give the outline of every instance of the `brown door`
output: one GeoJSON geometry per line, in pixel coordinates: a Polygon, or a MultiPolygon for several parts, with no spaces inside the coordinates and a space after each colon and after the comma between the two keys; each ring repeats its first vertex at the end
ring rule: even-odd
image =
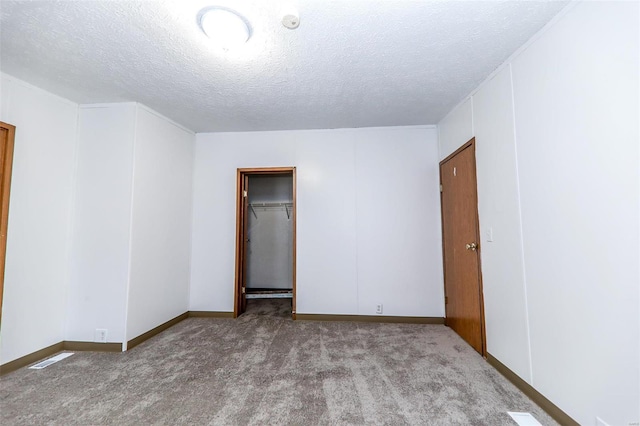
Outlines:
{"type": "Polygon", "coordinates": [[[8,220],[9,200],[13,154],[15,127],[6,123],[0,122],[0,203],[1,207],[0,222],[0,321],[1,323],[3,293],[6,247],[8,220]]]}
{"type": "Polygon", "coordinates": [[[240,218],[239,223],[239,245],[240,249],[238,254],[239,258],[239,266],[238,271],[239,277],[237,285],[239,286],[237,300],[236,315],[240,315],[246,311],[246,290],[247,270],[248,226],[248,221],[249,205],[248,207],[249,178],[249,174],[244,174],[240,177],[241,205],[239,211],[240,218]]]}
{"type": "Polygon", "coordinates": [[[440,163],[440,177],[442,188],[441,196],[443,236],[446,324],[450,327],[481,354],[485,354],[484,320],[482,290],[479,255],[479,238],[477,204],[477,192],[475,158],[475,141],[473,139],[440,163]]]}

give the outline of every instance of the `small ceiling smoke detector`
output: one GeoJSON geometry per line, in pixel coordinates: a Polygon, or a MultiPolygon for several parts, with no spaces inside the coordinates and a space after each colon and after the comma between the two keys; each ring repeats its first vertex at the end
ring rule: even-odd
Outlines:
{"type": "Polygon", "coordinates": [[[283,26],[289,29],[295,29],[299,27],[300,23],[299,17],[295,15],[291,14],[290,14],[283,16],[282,22],[283,26]]]}
{"type": "Polygon", "coordinates": [[[246,43],[251,36],[251,27],[247,19],[234,10],[216,6],[207,8],[201,10],[198,15],[198,21],[203,32],[217,45],[223,48],[235,47],[246,43]]]}

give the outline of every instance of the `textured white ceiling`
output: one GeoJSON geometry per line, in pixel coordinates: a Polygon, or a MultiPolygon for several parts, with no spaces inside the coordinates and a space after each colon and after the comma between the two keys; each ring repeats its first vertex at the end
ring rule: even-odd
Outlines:
{"type": "Polygon", "coordinates": [[[226,0],[160,1],[1,1],[0,70],[79,103],[138,101],[197,132],[356,127],[427,124],[437,123],[445,114],[566,5],[568,1],[486,1],[336,0],[230,1],[226,0]],[[214,4],[226,6],[241,12],[253,25],[253,36],[243,48],[227,52],[215,50],[196,24],[196,14],[201,8],[214,4]],[[284,29],[280,18],[293,10],[300,15],[301,23],[297,30],[284,29]]]}

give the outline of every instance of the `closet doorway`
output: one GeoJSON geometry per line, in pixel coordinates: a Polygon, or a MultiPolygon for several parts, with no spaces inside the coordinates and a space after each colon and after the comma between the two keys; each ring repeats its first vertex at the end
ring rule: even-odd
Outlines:
{"type": "Polygon", "coordinates": [[[295,319],[296,273],[296,178],[294,167],[279,167],[277,168],[249,168],[237,170],[236,267],[234,317],[241,315],[248,310],[254,313],[259,309],[262,314],[285,315],[295,319]]]}

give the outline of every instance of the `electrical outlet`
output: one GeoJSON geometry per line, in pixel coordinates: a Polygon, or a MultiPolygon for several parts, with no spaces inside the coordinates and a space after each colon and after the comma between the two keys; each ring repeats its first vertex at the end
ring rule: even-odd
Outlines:
{"type": "Polygon", "coordinates": [[[383,312],[383,305],[381,304],[377,304],[376,307],[376,314],[382,314],[383,312]]]}
{"type": "Polygon", "coordinates": [[[97,329],[95,330],[94,341],[96,343],[107,343],[107,334],[108,330],[106,329],[97,329]]]}

